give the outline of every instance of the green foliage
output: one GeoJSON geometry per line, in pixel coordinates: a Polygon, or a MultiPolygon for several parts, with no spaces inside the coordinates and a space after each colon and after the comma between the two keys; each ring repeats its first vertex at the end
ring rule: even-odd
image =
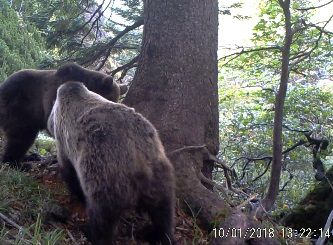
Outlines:
{"type": "Polygon", "coordinates": [[[32,148],[32,151],[34,151],[38,154],[42,156],[47,156],[54,155],[56,154],[56,150],[55,141],[54,139],[48,136],[44,133],[40,133],[37,138],[32,148]]]}
{"type": "Polygon", "coordinates": [[[1,52],[0,61],[0,81],[4,80],[9,75],[15,71],[24,68],[36,67],[39,62],[43,58],[44,42],[36,28],[28,22],[23,21],[15,11],[11,9],[6,0],[0,0],[0,54],[1,52]]]}
{"type": "MultiPolygon", "coordinates": [[[[90,1],[56,0],[47,1],[43,0],[35,0],[26,4],[22,7],[20,1],[13,1],[13,8],[22,15],[23,19],[35,24],[46,39],[47,47],[52,50],[51,55],[43,61],[41,67],[53,67],[66,61],[75,61],[86,66],[98,64],[109,52],[110,42],[114,37],[128,25],[130,25],[142,17],[142,1],[121,1],[122,4],[114,6],[113,1],[100,2],[93,0],[90,1]],[[113,16],[115,16],[122,22],[115,21],[113,16]]],[[[127,62],[137,54],[141,40],[141,34],[142,30],[130,32],[120,39],[110,52],[111,57],[121,63],[127,62]]]]}
{"type": "MultiPolygon", "coordinates": [[[[247,192],[252,194],[257,193],[263,196],[269,183],[270,173],[268,164],[271,164],[273,121],[275,108],[274,103],[280,76],[282,47],[284,39],[284,17],[282,10],[277,1],[270,1],[262,0],[260,6],[259,20],[253,30],[253,47],[244,50],[239,54],[221,60],[220,65],[221,72],[219,93],[220,99],[220,131],[221,152],[224,158],[237,169],[239,178],[236,184],[247,192]],[[257,158],[261,160],[248,160],[257,158]]],[[[320,155],[327,169],[332,166],[333,104],[333,88],[325,79],[332,77],[330,73],[333,67],[331,37],[328,33],[322,32],[320,27],[311,24],[315,10],[303,11],[297,9],[301,7],[310,6],[312,2],[305,0],[294,0],[291,6],[292,29],[295,33],[291,47],[290,66],[290,79],[284,111],[283,130],[283,150],[289,149],[301,140],[305,140],[304,130],[312,131],[315,138],[328,138],[330,142],[329,148],[320,155]]],[[[287,208],[296,204],[312,185],[314,178],[312,148],[302,145],[283,155],[283,167],[280,185],[281,190],[277,204],[278,209],[287,208]]],[[[217,173],[216,178],[222,181],[223,177],[217,173]]]]}
{"type": "Polygon", "coordinates": [[[51,199],[52,194],[46,189],[41,186],[27,174],[22,172],[13,170],[3,165],[0,169],[0,212],[14,219],[15,222],[22,226],[22,230],[18,230],[14,231],[7,227],[3,226],[0,232],[0,244],[3,241],[15,240],[12,244],[47,244],[51,245],[60,244],[59,242],[64,240],[64,235],[62,230],[58,229],[48,229],[42,222],[41,214],[45,206],[51,199]]]}
{"type": "MultiPolygon", "coordinates": [[[[270,89],[263,89],[260,85],[256,86],[246,81],[226,76],[220,82],[219,94],[220,102],[220,144],[223,157],[228,163],[233,164],[237,171],[239,179],[237,184],[249,193],[255,193],[264,194],[270,177],[270,170],[260,178],[256,178],[264,172],[268,163],[268,159],[248,162],[248,158],[259,158],[272,155],[272,135],[274,111],[274,103],[275,93],[270,89]]],[[[326,87],[319,87],[315,84],[295,82],[289,86],[285,107],[283,139],[284,149],[290,148],[300,140],[305,138],[303,133],[292,130],[308,130],[314,132],[313,136],[320,138],[325,136],[331,141],[333,137],[332,113],[333,109],[333,90],[326,87]]],[[[284,163],[281,184],[281,188],[288,181],[288,185],[279,197],[278,203],[279,207],[294,205],[306,192],[314,179],[314,173],[312,165],[312,155],[311,148],[300,146],[284,156],[284,163]],[[289,180],[291,173],[293,178],[289,180]]],[[[333,163],[326,157],[324,162],[328,167],[333,163]]],[[[325,155],[333,154],[331,144],[325,155]]],[[[225,69],[223,71],[227,74],[231,70],[225,69]]]]}
{"type": "Polygon", "coordinates": [[[142,17],[143,5],[142,1],[134,0],[126,0],[118,1],[115,5],[114,1],[101,1],[91,0],[87,1],[61,0],[53,0],[49,1],[43,0],[22,1],[16,0],[9,1],[1,0],[5,8],[2,8],[3,12],[9,11],[9,15],[0,16],[0,28],[7,31],[9,25],[16,27],[8,35],[11,42],[6,41],[4,46],[0,37],[0,51],[5,52],[4,61],[14,63],[9,65],[10,69],[1,69],[0,79],[12,73],[12,71],[27,67],[35,67],[37,63],[39,68],[53,68],[67,61],[74,61],[85,66],[96,66],[106,60],[105,65],[108,69],[113,69],[132,60],[138,53],[141,42],[142,30],[141,28],[129,32],[121,38],[114,44],[110,41],[127,27],[135,22],[142,17]],[[13,44],[23,50],[17,52],[8,46],[13,44]],[[44,50],[44,43],[44,39],[47,49],[42,60],[39,54],[44,50]],[[23,41],[32,43],[30,45],[22,44],[23,41]],[[30,39],[24,36],[29,35],[30,39]],[[18,30],[18,25],[22,28],[18,30]],[[24,29],[24,35],[21,34],[24,29]],[[28,55],[33,57],[26,57],[28,55]]]}
{"type": "MultiPolygon", "coordinates": [[[[244,76],[248,76],[252,78],[261,78],[264,72],[267,81],[275,81],[279,79],[280,65],[280,60],[284,37],[284,19],[282,11],[277,1],[272,1],[262,0],[260,6],[259,22],[254,26],[252,40],[254,47],[247,49],[254,51],[244,53],[238,58],[228,62],[228,68],[232,68],[236,70],[244,70],[244,76]]],[[[302,75],[307,75],[308,79],[324,67],[327,72],[332,70],[333,58],[332,54],[333,48],[331,44],[333,36],[325,32],[321,32],[320,28],[325,26],[325,19],[323,24],[319,25],[312,25],[311,22],[316,10],[306,11],[299,11],[298,8],[306,6],[310,6],[311,1],[297,0],[292,2],[291,9],[294,36],[291,48],[291,64],[290,62],[291,77],[302,75]]]]}
{"type": "Polygon", "coordinates": [[[38,209],[45,203],[49,200],[49,192],[45,189],[41,188],[36,181],[33,181],[30,177],[25,174],[21,172],[12,170],[7,167],[2,166],[0,169],[0,210],[3,211],[3,210],[8,211],[10,207],[17,206],[22,207],[22,215],[21,219],[23,221],[32,217],[37,219],[37,214],[40,210],[38,209]],[[30,200],[27,203],[26,200],[30,200]]]}

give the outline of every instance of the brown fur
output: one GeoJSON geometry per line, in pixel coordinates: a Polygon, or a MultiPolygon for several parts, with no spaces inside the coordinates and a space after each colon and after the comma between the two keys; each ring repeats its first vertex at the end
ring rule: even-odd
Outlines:
{"type": "Polygon", "coordinates": [[[2,160],[2,162],[9,162],[11,166],[18,167],[20,161],[35,139],[39,131],[46,128],[47,119],[51,111],[56,95],[57,88],[66,81],[71,80],[81,81],[91,90],[110,100],[117,102],[123,87],[119,87],[119,85],[113,82],[112,77],[102,73],[86,69],[74,63],[70,63],[60,67],[58,70],[22,70],[15,73],[8,77],[0,86],[0,128],[4,131],[6,138],[6,144],[2,160]]]}
{"type": "Polygon", "coordinates": [[[128,209],[137,209],[147,211],[151,218],[153,225],[150,235],[147,239],[152,243],[160,242],[169,245],[173,238],[174,194],[175,187],[173,167],[164,153],[164,149],[154,126],[140,114],[128,107],[121,104],[110,102],[97,94],[89,91],[82,83],[74,82],[67,82],[58,89],[57,98],[48,121],[48,130],[55,135],[59,161],[64,179],[71,191],[85,201],[87,209],[93,244],[110,244],[114,242],[117,224],[121,215],[128,209]]]}

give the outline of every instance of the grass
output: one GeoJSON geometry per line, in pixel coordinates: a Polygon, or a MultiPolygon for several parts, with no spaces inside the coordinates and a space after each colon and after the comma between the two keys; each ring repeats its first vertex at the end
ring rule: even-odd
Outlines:
{"type": "Polygon", "coordinates": [[[64,239],[64,234],[63,230],[48,227],[42,223],[42,209],[48,202],[52,200],[50,191],[43,187],[26,173],[13,170],[6,166],[0,166],[0,212],[21,227],[21,229],[11,227],[8,223],[0,219],[2,226],[0,232],[0,244],[29,245],[27,244],[40,245],[48,244],[46,245],[67,244],[62,242],[64,239]]]}

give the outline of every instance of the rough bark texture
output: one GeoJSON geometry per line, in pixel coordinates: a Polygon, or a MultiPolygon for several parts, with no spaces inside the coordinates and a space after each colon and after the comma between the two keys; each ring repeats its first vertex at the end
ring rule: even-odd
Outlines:
{"type": "MultiPolygon", "coordinates": [[[[177,179],[177,195],[181,206],[191,212],[198,222],[204,227],[208,228],[219,227],[223,222],[223,227],[247,227],[252,223],[249,218],[237,210],[232,211],[230,207],[214,193],[202,184],[199,177],[201,171],[209,177],[213,166],[206,166],[207,162],[201,151],[179,151],[175,154],[175,150],[188,146],[198,146],[205,145],[212,154],[216,155],[218,151],[218,98],[217,75],[217,42],[218,20],[218,5],[217,0],[144,0],[144,29],[142,49],[137,70],[131,87],[124,101],[126,105],[133,107],[151,121],[158,130],[166,150],[171,161],[174,165],[177,179]]],[[[244,244],[244,239],[240,237],[232,239],[235,244],[244,244]]],[[[226,244],[223,239],[213,239],[214,244],[226,244]]]]}
{"type": "MultiPolygon", "coordinates": [[[[206,144],[211,153],[218,154],[218,120],[217,53],[218,9],[217,0],[186,0],[182,1],[174,0],[145,0],[144,33],[142,50],[138,68],[132,85],[123,103],[133,107],[149,119],[158,129],[167,152],[186,146],[201,145],[206,144]]],[[[226,207],[217,196],[202,185],[197,177],[197,173],[203,168],[203,158],[200,152],[192,154],[185,151],[172,157],[177,173],[177,196],[188,204],[196,215],[199,211],[199,217],[204,216],[201,220],[208,225],[208,220],[213,220],[216,214],[226,207]]]]}

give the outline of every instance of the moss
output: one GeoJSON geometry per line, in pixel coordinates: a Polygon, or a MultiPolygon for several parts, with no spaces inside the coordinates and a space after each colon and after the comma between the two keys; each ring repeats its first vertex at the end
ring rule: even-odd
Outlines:
{"type": "MultiPolygon", "coordinates": [[[[300,203],[300,204],[282,219],[282,223],[287,226],[298,230],[302,228],[307,228],[316,229],[321,228],[324,226],[328,216],[330,212],[333,208],[333,192],[327,180],[325,179],[320,182],[316,184],[313,188],[300,203]]],[[[331,182],[333,182],[333,167],[327,171],[326,175],[331,182]]]]}

